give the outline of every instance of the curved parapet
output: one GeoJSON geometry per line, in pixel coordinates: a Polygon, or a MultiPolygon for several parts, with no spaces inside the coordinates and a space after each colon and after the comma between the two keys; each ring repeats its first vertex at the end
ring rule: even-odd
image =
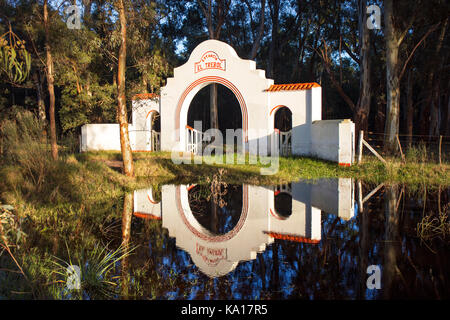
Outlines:
{"type": "Polygon", "coordinates": [[[210,84],[217,83],[224,85],[233,92],[239,102],[242,115],[242,126],[245,140],[259,138],[249,131],[248,128],[257,129],[267,129],[268,123],[265,112],[267,107],[266,103],[268,94],[265,90],[273,84],[273,80],[266,79],[264,70],[256,69],[256,63],[251,60],[241,59],[233,48],[226,43],[216,40],[208,40],[199,44],[192,52],[186,63],[174,69],[174,78],[168,78],[166,86],[161,89],[161,119],[163,136],[162,137],[162,150],[172,151],[183,146],[185,142],[184,132],[182,129],[187,125],[187,114],[190,103],[198,91],[210,84]]]}

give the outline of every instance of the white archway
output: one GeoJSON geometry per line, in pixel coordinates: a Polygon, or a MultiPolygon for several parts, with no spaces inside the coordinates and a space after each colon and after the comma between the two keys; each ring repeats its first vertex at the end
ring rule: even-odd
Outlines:
{"type": "Polygon", "coordinates": [[[232,91],[238,101],[241,110],[243,138],[245,143],[252,139],[266,138],[267,134],[258,136],[258,132],[249,133],[249,128],[269,131],[265,110],[267,106],[261,106],[261,101],[267,100],[267,94],[264,90],[273,84],[273,80],[265,78],[263,70],[257,70],[255,62],[239,58],[234,49],[225,43],[215,40],[207,40],[198,45],[192,52],[188,61],[183,65],[174,69],[174,77],[168,79],[166,86],[161,89],[161,106],[162,132],[171,132],[162,136],[162,150],[172,150],[185,151],[186,144],[185,131],[189,106],[195,95],[205,86],[215,83],[223,85],[232,91]]]}

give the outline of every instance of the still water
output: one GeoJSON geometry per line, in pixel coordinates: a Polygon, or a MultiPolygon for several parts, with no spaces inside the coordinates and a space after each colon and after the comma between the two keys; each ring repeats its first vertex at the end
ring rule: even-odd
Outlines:
{"type": "Polygon", "coordinates": [[[122,239],[139,247],[124,263],[131,277],[123,293],[133,298],[178,299],[335,299],[450,298],[450,265],[448,220],[445,215],[449,213],[449,189],[410,189],[403,186],[373,186],[347,179],[322,179],[314,181],[303,181],[277,186],[231,185],[219,182],[207,185],[164,185],[157,190],[150,188],[135,191],[125,197],[122,239]]]}

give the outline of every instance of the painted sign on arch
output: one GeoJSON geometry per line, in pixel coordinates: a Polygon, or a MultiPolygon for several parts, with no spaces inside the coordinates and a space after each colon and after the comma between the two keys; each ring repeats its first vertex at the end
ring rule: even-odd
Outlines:
{"type": "Polygon", "coordinates": [[[220,59],[220,58],[217,53],[216,53],[212,51],[206,51],[202,56],[199,62],[194,63],[194,72],[197,73],[204,70],[211,69],[226,71],[226,59],[220,59]]]}

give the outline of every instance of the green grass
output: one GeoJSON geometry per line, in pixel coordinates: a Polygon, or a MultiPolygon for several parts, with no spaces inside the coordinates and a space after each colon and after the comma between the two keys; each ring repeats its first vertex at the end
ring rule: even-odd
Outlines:
{"type": "MultiPolygon", "coordinates": [[[[137,178],[149,178],[159,183],[189,183],[205,181],[207,177],[212,177],[221,168],[225,168],[224,180],[229,183],[278,184],[304,179],[333,178],[351,178],[360,179],[370,183],[403,183],[413,185],[437,185],[450,186],[449,171],[449,166],[446,162],[441,165],[433,163],[419,162],[412,159],[403,163],[397,159],[389,159],[386,166],[374,157],[366,157],[363,163],[349,167],[342,167],[335,163],[306,157],[281,157],[279,161],[279,171],[273,175],[261,175],[260,169],[267,166],[259,164],[248,164],[248,155],[246,164],[192,164],[176,164],[172,161],[170,152],[156,152],[154,153],[134,153],[135,173],[137,178]]],[[[110,161],[121,161],[121,155],[117,152],[89,152],[76,157],[81,161],[106,163],[110,161]]]]}

